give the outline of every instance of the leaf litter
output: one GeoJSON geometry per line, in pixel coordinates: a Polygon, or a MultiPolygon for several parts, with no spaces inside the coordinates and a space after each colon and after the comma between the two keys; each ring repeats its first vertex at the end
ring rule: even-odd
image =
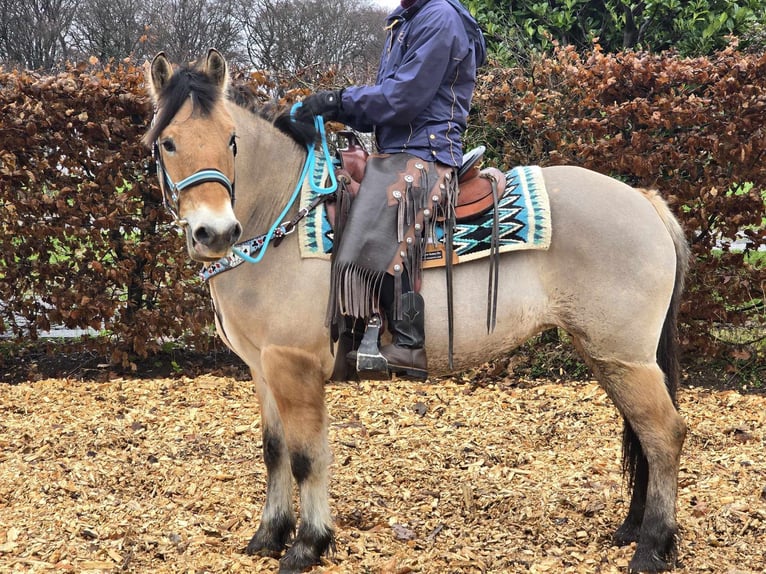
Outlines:
{"type": "MultiPolygon", "coordinates": [[[[624,573],[634,549],[613,547],[610,537],[627,511],[628,493],[620,473],[621,418],[595,382],[498,381],[477,385],[458,378],[423,384],[395,381],[327,385],[332,453],[331,503],[336,524],[337,548],[315,571],[329,573],[439,573],[542,572],[624,573]]],[[[104,382],[51,379],[0,387],[0,572],[150,572],[159,573],[276,572],[275,559],[247,556],[241,552],[256,529],[266,490],[258,407],[252,383],[209,375],[178,379],[121,379],[104,382]]],[[[686,572],[766,573],[766,396],[691,387],[679,392],[680,409],[689,427],[679,478],[680,560],[686,572]]]]}

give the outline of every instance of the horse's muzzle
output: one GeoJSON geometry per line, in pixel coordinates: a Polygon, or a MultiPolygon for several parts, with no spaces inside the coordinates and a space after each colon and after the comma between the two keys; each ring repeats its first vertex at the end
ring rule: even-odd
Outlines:
{"type": "Polygon", "coordinates": [[[242,231],[239,221],[234,220],[224,223],[219,221],[218,225],[208,224],[189,225],[186,229],[187,246],[190,257],[194,260],[204,262],[213,261],[225,256],[230,252],[231,248],[240,238],[242,231]]]}

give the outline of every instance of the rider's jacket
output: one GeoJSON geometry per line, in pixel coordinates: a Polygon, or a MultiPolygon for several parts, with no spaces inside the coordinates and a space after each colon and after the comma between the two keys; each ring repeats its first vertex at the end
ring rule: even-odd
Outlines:
{"type": "Polygon", "coordinates": [[[486,54],[483,37],[475,21],[464,7],[454,0],[419,0],[409,8],[398,7],[387,18],[387,34],[375,85],[347,87],[342,94],[342,109],[339,120],[360,131],[374,131],[378,153],[408,152],[423,159],[457,167],[462,163],[462,140],[475,84],[477,67],[483,64],[486,54]]]}

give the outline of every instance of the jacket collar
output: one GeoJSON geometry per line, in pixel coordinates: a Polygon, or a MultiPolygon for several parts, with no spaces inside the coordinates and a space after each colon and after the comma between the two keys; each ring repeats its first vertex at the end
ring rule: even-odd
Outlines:
{"type": "Polygon", "coordinates": [[[405,9],[400,5],[391,12],[387,18],[386,23],[388,27],[392,26],[398,21],[410,20],[422,7],[431,0],[417,0],[414,5],[406,9],[405,9]]]}

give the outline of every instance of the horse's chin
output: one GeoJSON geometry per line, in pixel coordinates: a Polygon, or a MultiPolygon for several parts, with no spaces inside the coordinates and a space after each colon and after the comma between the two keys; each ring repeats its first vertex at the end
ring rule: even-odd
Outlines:
{"type": "Polygon", "coordinates": [[[206,263],[210,263],[219,260],[224,256],[218,257],[209,256],[204,256],[194,253],[190,253],[190,258],[196,262],[206,263]]]}

